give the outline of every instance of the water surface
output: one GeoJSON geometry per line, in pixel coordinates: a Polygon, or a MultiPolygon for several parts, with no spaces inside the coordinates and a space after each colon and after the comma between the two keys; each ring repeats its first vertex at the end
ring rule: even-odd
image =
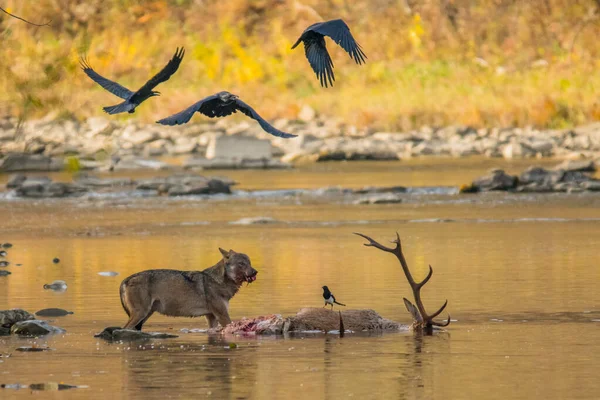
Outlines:
{"type": "MultiPolygon", "coordinates": [[[[0,242],[13,242],[8,258],[12,275],[0,279],[0,309],[18,307],[33,311],[51,306],[73,310],[76,314],[54,320],[54,324],[65,328],[68,334],[41,339],[0,338],[0,357],[0,383],[65,382],[90,388],[60,392],[56,398],[226,398],[377,398],[594,399],[598,397],[600,310],[598,244],[600,237],[600,195],[586,194],[525,195],[500,193],[480,195],[407,194],[403,204],[356,205],[342,198],[329,199],[307,195],[170,199],[166,198],[89,198],[40,201],[0,200],[3,229],[0,242]],[[219,261],[218,246],[248,253],[259,273],[257,282],[241,290],[231,302],[232,319],[274,313],[289,315],[306,306],[322,307],[320,287],[328,284],[338,299],[352,308],[372,308],[389,319],[411,323],[401,299],[412,295],[394,256],[363,246],[364,240],[351,234],[358,231],[384,242],[401,233],[408,262],[416,276],[423,277],[431,263],[435,275],[423,290],[426,307],[431,311],[448,299],[453,322],[445,333],[426,338],[414,334],[334,335],[300,338],[219,338],[200,333],[181,333],[182,328],[206,328],[206,320],[152,316],[145,329],[180,334],[180,338],[137,344],[110,344],[92,337],[106,326],[121,325],[127,320],[118,298],[118,285],[126,275],[148,268],[202,269],[219,261]],[[243,217],[267,216],[279,221],[273,224],[244,226],[230,224],[243,217]],[[64,294],[42,290],[42,285],[61,278],[70,285],[64,294]],[[49,353],[18,353],[13,349],[34,343],[55,349],[49,353]],[[116,277],[98,276],[99,271],[119,271],[116,277]]],[[[525,168],[525,163],[505,164],[484,160],[386,163],[346,163],[309,166],[291,171],[215,171],[210,174],[230,176],[240,182],[240,190],[291,189],[314,189],[326,186],[402,185],[412,187],[457,186],[497,165],[515,173],[525,168]]],[[[30,390],[1,390],[1,398],[26,398],[30,390]]]]}

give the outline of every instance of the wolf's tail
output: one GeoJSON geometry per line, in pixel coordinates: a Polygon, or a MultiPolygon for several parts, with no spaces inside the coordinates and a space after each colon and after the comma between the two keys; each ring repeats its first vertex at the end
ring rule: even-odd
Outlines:
{"type": "Polygon", "coordinates": [[[135,105],[127,102],[122,102],[122,103],[112,106],[104,107],[103,109],[106,113],[111,114],[115,114],[127,112],[133,112],[135,105]]]}

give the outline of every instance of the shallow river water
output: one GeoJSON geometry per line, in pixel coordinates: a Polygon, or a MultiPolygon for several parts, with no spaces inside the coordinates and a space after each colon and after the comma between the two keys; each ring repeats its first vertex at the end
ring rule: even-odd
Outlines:
{"type": "MultiPolygon", "coordinates": [[[[218,171],[210,174],[229,176],[240,182],[241,196],[175,199],[113,196],[41,201],[0,199],[1,241],[14,243],[8,254],[12,275],[0,278],[0,309],[23,308],[32,312],[51,306],[75,311],[73,315],[50,319],[68,333],[37,340],[0,336],[0,384],[58,382],[89,387],[52,393],[51,398],[119,399],[188,398],[247,399],[277,398],[296,399],[338,398],[461,399],[595,399],[600,398],[600,304],[598,252],[600,244],[600,194],[507,194],[457,195],[455,188],[497,165],[517,173],[529,163],[504,164],[495,160],[435,160],[388,163],[331,163],[302,167],[292,171],[218,171]],[[170,318],[154,314],[144,329],[179,334],[179,338],[134,344],[107,343],[92,336],[107,326],[122,325],[127,319],[119,301],[118,285],[130,273],[151,268],[203,269],[219,261],[218,246],[247,253],[259,272],[257,282],[241,289],[231,302],[232,319],[276,313],[290,316],[304,306],[322,307],[321,286],[327,285],[348,308],[372,308],[385,317],[410,324],[411,320],[401,301],[412,294],[395,257],[361,245],[365,242],[351,232],[362,232],[382,242],[393,239],[396,231],[400,233],[408,262],[417,278],[423,278],[430,263],[435,273],[423,290],[424,304],[431,311],[448,299],[453,322],[444,333],[426,337],[408,333],[325,335],[290,338],[213,337],[203,333],[183,333],[182,328],[206,328],[205,319],[170,318]],[[356,205],[349,201],[297,192],[253,192],[270,189],[314,189],[330,186],[396,185],[440,188],[407,193],[402,204],[356,205]],[[230,224],[243,217],[274,217],[275,223],[249,226],[230,224]],[[43,283],[63,278],[69,286],[63,294],[42,290],[43,283]],[[20,353],[15,348],[34,344],[52,347],[50,352],[20,353]],[[100,271],[118,271],[117,277],[99,276],[100,271]]],[[[30,398],[31,390],[0,389],[0,398],[30,398]]]]}

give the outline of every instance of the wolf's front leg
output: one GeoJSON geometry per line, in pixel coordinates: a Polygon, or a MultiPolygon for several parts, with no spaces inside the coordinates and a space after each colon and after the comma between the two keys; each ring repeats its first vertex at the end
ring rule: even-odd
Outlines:
{"type": "Polygon", "coordinates": [[[211,310],[212,315],[217,319],[221,326],[223,328],[232,322],[228,313],[228,303],[224,302],[220,304],[216,304],[212,305],[211,310]]]}
{"type": "Polygon", "coordinates": [[[209,325],[209,329],[213,329],[217,327],[218,325],[218,321],[216,317],[212,314],[207,314],[206,317],[209,325]]]}

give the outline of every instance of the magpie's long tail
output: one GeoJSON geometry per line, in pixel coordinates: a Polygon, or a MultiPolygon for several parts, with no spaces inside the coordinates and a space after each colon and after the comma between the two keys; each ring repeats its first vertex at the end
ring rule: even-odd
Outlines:
{"type": "Polygon", "coordinates": [[[345,306],[347,305],[338,302],[334,300],[334,303],[341,306],[345,306]]]}

